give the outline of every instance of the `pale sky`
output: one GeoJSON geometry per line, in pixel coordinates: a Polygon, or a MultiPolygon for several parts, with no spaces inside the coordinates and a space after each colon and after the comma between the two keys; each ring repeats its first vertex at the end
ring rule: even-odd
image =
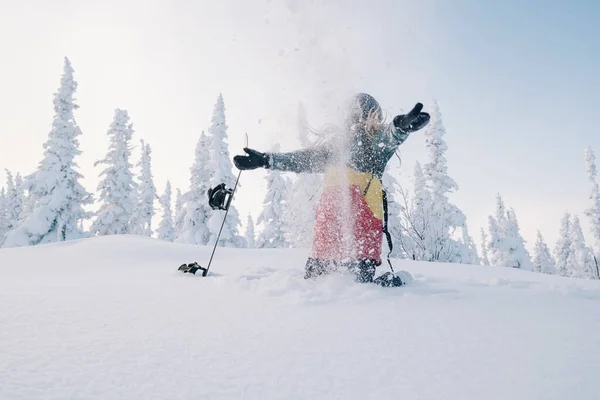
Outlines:
{"type": "MultiPolygon", "coordinates": [[[[479,227],[487,227],[487,215],[494,212],[496,192],[516,211],[528,247],[532,249],[537,228],[553,247],[564,211],[580,214],[588,240],[588,223],[583,214],[590,190],[582,156],[588,144],[600,155],[600,139],[594,122],[600,86],[600,3],[593,1],[518,0],[492,1],[307,0],[119,1],[0,1],[0,46],[3,56],[0,73],[0,180],[5,181],[4,168],[25,174],[36,170],[53,117],[52,97],[59,84],[64,55],[72,61],[78,86],[76,119],[83,132],[79,162],[87,190],[95,192],[100,170],[92,165],[108,150],[106,133],[116,107],[127,109],[134,125],[136,145],[142,138],[152,146],[155,183],[161,193],[168,178],[175,188],[187,189],[194,147],[202,129],[207,130],[218,93],[224,93],[231,155],[241,152],[244,131],[250,135],[250,146],[265,151],[278,141],[284,150],[297,149],[296,112],[299,100],[305,104],[311,124],[317,127],[338,117],[339,105],[354,91],[365,91],[378,99],[390,118],[421,101],[427,109],[434,97],[438,101],[447,133],[449,172],[461,188],[450,199],[466,213],[470,231],[479,246],[479,227]]],[[[265,192],[264,171],[243,172],[240,192],[235,201],[243,221],[249,212],[257,218],[265,192]]],[[[409,182],[415,161],[426,162],[423,134],[417,133],[401,146],[401,182],[409,182]]]]}

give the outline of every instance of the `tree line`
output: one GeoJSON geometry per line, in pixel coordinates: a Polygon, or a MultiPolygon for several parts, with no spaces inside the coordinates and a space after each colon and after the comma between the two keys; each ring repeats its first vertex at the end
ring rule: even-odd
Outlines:
{"type": "MultiPolygon", "coordinates": [[[[28,246],[94,236],[128,234],[149,236],[168,241],[200,245],[214,244],[222,221],[224,211],[212,210],[207,204],[207,190],[221,183],[233,188],[235,178],[228,146],[225,102],[221,93],[215,103],[209,128],[199,136],[190,173],[189,188],[185,191],[176,188],[174,208],[172,188],[168,180],[160,197],[153,181],[150,144],[140,140],[140,157],[135,174],[131,160],[134,130],[127,110],[116,109],[108,130],[109,146],[106,156],[94,164],[102,168],[96,196],[81,185],[82,176],[74,159],[81,154],[78,138],[82,133],[74,119],[74,112],[79,107],[73,100],[77,87],[71,62],[66,57],[59,88],[54,97],[54,119],[44,147],[44,154],[35,172],[25,176],[7,171],[7,183],[0,190],[0,247],[28,246]],[[161,220],[155,229],[153,222],[157,216],[161,220]],[[96,211],[86,211],[95,205],[96,211]]],[[[496,210],[488,218],[488,228],[480,228],[481,240],[478,249],[467,228],[467,217],[448,197],[458,190],[458,185],[449,175],[446,157],[447,145],[444,138],[446,133],[438,103],[434,102],[430,110],[431,121],[425,130],[427,163],[415,163],[412,188],[402,188],[391,172],[386,171],[383,180],[389,203],[389,227],[394,243],[394,257],[433,262],[463,263],[518,268],[542,273],[599,280],[600,218],[600,195],[594,154],[591,148],[585,149],[585,160],[591,187],[590,206],[584,213],[591,221],[594,245],[586,245],[578,215],[567,213],[562,219],[559,238],[552,252],[539,231],[531,256],[521,235],[515,209],[506,206],[500,195],[496,197],[496,210]]],[[[245,233],[241,233],[240,216],[233,202],[217,245],[233,247],[277,248],[310,246],[322,175],[318,174],[289,175],[278,171],[266,170],[267,189],[261,211],[255,222],[262,228],[257,233],[252,215],[247,216],[245,233]]],[[[299,106],[298,140],[306,148],[316,142],[307,126],[305,109],[299,106]]],[[[271,151],[280,150],[276,143],[271,151]]]]}

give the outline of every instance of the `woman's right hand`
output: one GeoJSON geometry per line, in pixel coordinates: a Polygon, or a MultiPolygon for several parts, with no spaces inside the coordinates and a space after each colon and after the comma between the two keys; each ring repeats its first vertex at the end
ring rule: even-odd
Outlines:
{"type": "Polygon", "coordinates": [[[268,154],[262,153],[252,149],[248,148],[243,149],[248,155],[238,155],[233,158],[233,161],[236,167],[241,170],[248,170],[255,169],[261,167],[267,168],[269,166],[270,158],[268,154]]]}

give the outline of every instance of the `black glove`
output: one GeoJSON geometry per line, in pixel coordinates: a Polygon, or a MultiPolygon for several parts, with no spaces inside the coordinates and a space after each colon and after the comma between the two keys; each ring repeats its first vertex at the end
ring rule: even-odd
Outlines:
{"type": "Polygon", "coordinates": [[[406,133],[417,131],[423,128],[430,120],[430,116],[428,113],[422,112],[423,104],[417,103],[413,109],[409,113],[405,115],[399,115],[394,118],[393,123],[395,127],[402,131],[406,133]]]}
{"type": "Polygon", "coordinates": [[[268,167],[270,159],[269,154],[261,153],[255,150],[247,148],[242,149],[249,155],[247,156],[243,156],[239,155],[234,157],[233,160],[236,167],[241,170],[248,170],[255,169],[261,167],[268,167]]]}

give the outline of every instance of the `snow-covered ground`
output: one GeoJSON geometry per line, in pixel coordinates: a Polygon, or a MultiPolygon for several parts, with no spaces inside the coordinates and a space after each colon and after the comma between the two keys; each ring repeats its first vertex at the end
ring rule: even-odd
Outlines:
{"type": "Polygon", "coordinates": [[[353,283],[350,276],[338,275],[311,282],[302,279],[306,250],[271,250],[217,249],[211,277],[204,278],[175,271],[182,262],[198,261],[205,266],[212,249],[130,236],[113,236],[34,247],[0,250],[0,399],[461,399],[600,399],[600,282],[569,279],[501,268],[395,261],[396,268],[410,271],[416,279],[410,287],[388,288],[353,283]]]}

